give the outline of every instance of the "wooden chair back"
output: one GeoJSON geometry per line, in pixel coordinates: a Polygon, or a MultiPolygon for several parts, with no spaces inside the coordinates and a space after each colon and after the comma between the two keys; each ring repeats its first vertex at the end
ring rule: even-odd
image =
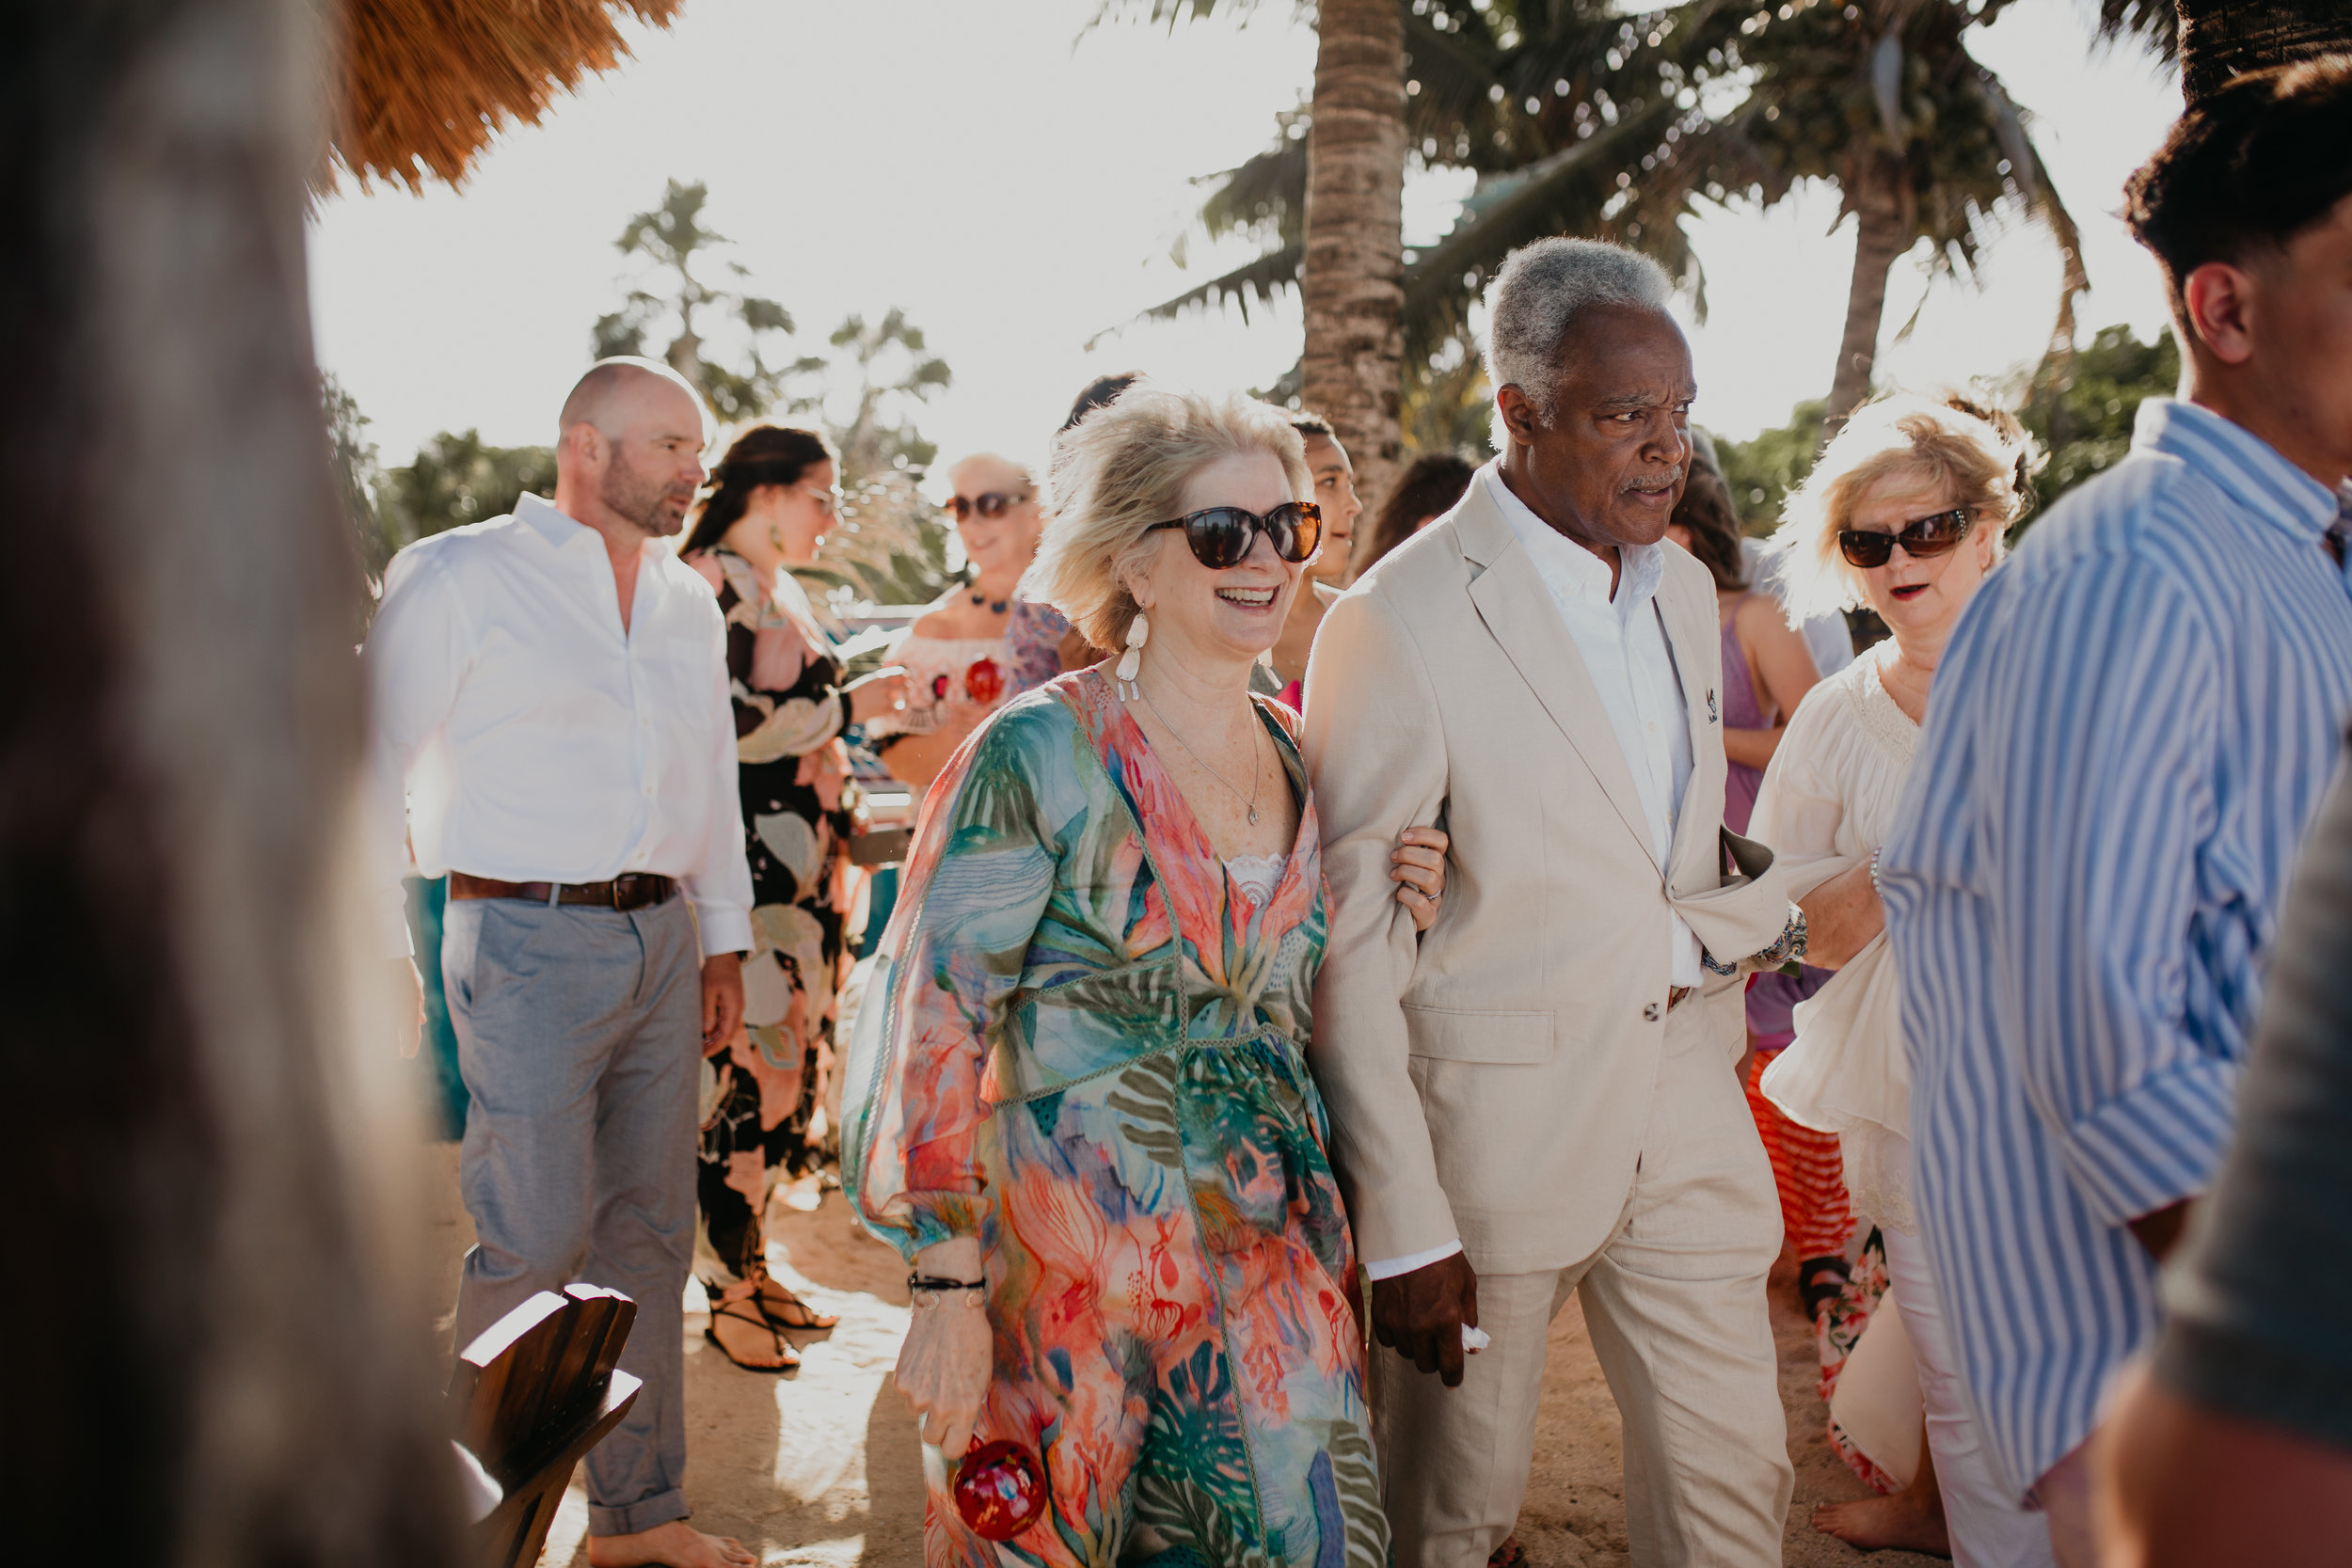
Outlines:
{"type": "Polygon", "coordinates": [[[488,1482],[472,1529],[476,1562],[482,1568],[532,1568],[538,1559],[577,1462],[622,1420],[639,1392],[639,1380],[615,1367],[637,1311],[632,1300],[615,1291],[576,1283],[560,1294],[541,1291],[481,1335],[461,1352],[446,1396],[457,1427],[456,1441],[488,1482]]]}

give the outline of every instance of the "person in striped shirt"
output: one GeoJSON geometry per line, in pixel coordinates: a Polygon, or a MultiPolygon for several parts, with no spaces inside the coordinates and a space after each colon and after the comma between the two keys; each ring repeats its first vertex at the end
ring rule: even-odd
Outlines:
{"type": "Polygon", "coordinates": [[[2181,398],[2142,404],[2130,456],[2052,511],[1971,603],[1950,642],[1905,802],[1878,864],[1910,1042],[1915,1210],[1961,1352],[1965,1386],[2001,1479],[2047,1515],[2059,1564],[2094,1561],[2085,1451],[2109,1378],[2155,1334],[2157,1265],[2223,1154],[2286,874],[2336,764],[2352,694],[2352,599],[2339,546],[2352,452],[2352,61],[2341,57],[2241,78],[2197,103],[2127,185],[2126,221],[2164,266],[2185,363],[2181,398]]]}

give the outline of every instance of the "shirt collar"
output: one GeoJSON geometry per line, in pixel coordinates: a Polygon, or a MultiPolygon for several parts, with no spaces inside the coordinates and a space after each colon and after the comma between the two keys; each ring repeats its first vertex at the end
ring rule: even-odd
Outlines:
{"type": "MultiPolygon", "coordinates": [[[[1502,478],[1499,460],[1484,469],[1490,499],[1500,510],[1539,571],[1594,604],[1610,605],[1610,566],[1598,555],[1566,538],[1536,515],[1502,478]]],[[[1661,546],[1620,546],[1620,582],[1615,607],[1621,613],[1652,597],[1662,578],[1663,551],[1661,546]]]]}
{"type": "Polygon", "coordinates": [[[517,519],[530,525],[551,544],[561,548],[581,536],[595,531],[536,495],[526,493],[517,499],[514,513],[517,519]]]}
{"type": "Polygon", "coordinates": [[[2186,401],[2150,397],[2138,406],[2132,444],[2134,449],[2161,451],[2177,458],[2219,486],[2243,507],[2282,528],[2303,542],[2316,542],[2337,519],[2340,498],[2291,463],[2259,436],[2216,412],[2186,401]]]}

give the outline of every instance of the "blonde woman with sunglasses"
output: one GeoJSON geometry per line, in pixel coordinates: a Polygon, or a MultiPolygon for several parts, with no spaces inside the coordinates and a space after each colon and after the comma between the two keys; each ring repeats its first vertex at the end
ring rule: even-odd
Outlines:
{"type": "Polygon", "coordinates": [[[910,675],[908,709],[874,736],[885,766],[921,797],[978,722],[1012,694],[1013,657],[1006,635],[1020,581],[1035,555],[1043,521],[1039,484],[1028,467],[993,453],[966,456],[949,470],[954,491],[946,506],[974,575],[970,582],[954,586],[916,621],[893,656],[910,675]]]}
{"type": "MultiPolygon", "coordinates": [[[[1247,399],[1163,392],[1145,381],[1089,418],[1057,449],[1056,506],[1030,587],[1116,659],[1061,675],[991,716],[941,775],[926,807],[852,1044],[844,1185],[865,1224],[907,1258],[914,1306],[895,1381],[922,1418],[930,1499],[923,1555],[932,1568],[1021,1562],[1355,1563],[1386,1561],[1389,1545],[1355,1313],[1355,1259],[1310,1057],[1313,990],[1328,923],[1319,834],[1292,710],[1250,693],[1250,670],[1283,627],[1322,533],[1300,439],[1281,412],[1247,399]],[[1004,1500],[1009,1475],[1026,1475],[1017,1509],[964,1510],[1004,1500]]],[[[1437,913],[1442,850],[1397,866],[1415,925],[1437,913]]]]}
{"type": "Polygon", "coordinates": [[[1786,553],[1790,616],[1868,606],[1893,635],[1813,688],[1788,722],[1764,778],[1748,831],[1775,850],[1809,923],[1809,964],[1836,972],[1816,996],[1797,1006],[1794,1041],[1760,1075],[1761,1092],[1800,1125],[1839,1135],[1846,1183],[1856,1216],[1882,1232],[1894,1302],[1914,1354],[1925,1427],[1869,1433],[1863,1417],[1881,1402],[1841,1386],[1837,1418],[1851,1439],[1904,1488],[1889,1496],[1818,1508],[1814,1527],[1861,1547],[1947,1552],[1961,1564],[2025,1568],[2052,1561],[2048,1529],[2002,1491],[1963,1399],[1941,1289],[1930,1270],[1910,1197],[1910,1092],[1899,988],[1876,886],[1877,852],[1900,802],[1943,653],[1966,605],[2002,558],[2005,534],[2025,512],[2032,449],[2011,417],[1956,403],[1897,395],[1857,410],[1789,503],[1773,546],[1786,553]]]}

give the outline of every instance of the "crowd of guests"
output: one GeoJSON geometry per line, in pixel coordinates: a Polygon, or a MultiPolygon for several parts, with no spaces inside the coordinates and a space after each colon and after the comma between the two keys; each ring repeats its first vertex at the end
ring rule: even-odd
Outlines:
{"type": "Polygon", "coordinates": [[[2352,1006],[2344,989],[2352,810],[2339,779],[2352,681],[2352,60],[2249,76],[2202,100],[2127,187],[2125,219],[2165,270],[2185,366],[2181,396],[2143,405],[2131,456],[2011,542],[2031,505],[2037,454],[2011,416],[1961,397],[1886,395],[1844,420],[1759,550],[1690,410],[1698,393],[1663,272],[1614,245],[1551,238],[1514,253],[1486,299],[1497,456],[1422,455],[1366,510],[1345,446],[1322,419],[1122,374],[1085,389],[1043,472],[984,453],[947,470],[967,573],[861,681],[798,579],[841,515],[835,452],[814,432],[755,426],[705,472],[706,410],[665,366],[601,362],[564,407],[554,498],[404,550],[371,636],[376,832],[394,943],[393,863],[450,880],[440,962],[468,1090],[461,1340],[540,1290],[582,1277],[633,1295],[639,1403],[587,1461],[592,1562],[707,1568],[756,1560],[687,1524],[680,1298],[698,1276],[719,1352],[755,1371],[793,1365],[788,1333],[830,1323],[766,1271],[768,1196],[837,1148],[855,1213],[907,1259],[914,1308],[897,1375],[926,1439],[929,1562],[1510,1566],[1552,1320],[1575,1295],[1622,1418],[1629,1544],[1642,1566],[1779,1563],[1793,1481],[1767,1296],[1782,1268],[1818,1328],[1836,1444],[1880,1495],[1816,1516],[1847,1540],[1989,1565],[2329,1561],[2351,1529],[2352,1006]],[[846,1039],[856,736],[922,801],[898,895],[846,1039]],[[1856,656],[1847,611],[1885,630],[1856,656]]]}

